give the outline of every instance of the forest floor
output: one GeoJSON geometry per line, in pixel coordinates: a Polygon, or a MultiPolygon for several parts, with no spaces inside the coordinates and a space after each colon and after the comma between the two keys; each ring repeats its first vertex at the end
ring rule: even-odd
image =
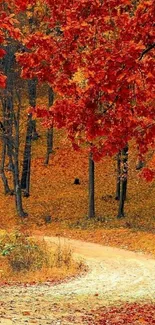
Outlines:
{"type": "MultiPolygon", "coordinates": [[[[141,251],[155,255],[155,182],[147,183],[139,177],[139,171],[136,170],[136,165],[137,153],[133,143],[129,143],[129,164],[128,181],[127,200],[125,204],[125,218],[120,220],[116,219],[118,208],[118,201],[115,200],[116,178],[116,162],[115,157],[105,157],[99,162],[95,164],[95,198],[96,218],[93,220],[87,220],[88,204],[88,148],[85,146],[78,151],[73,150],[71,145],[65,134],[64,130],[54,130],[54,147],[48,166],[44,164],[46,153],[46,130],[37,120],[37,128],[40,138],[32,144],[31,184],[30,189],[30,197],[23,199],[24,210],[28,212],[28,218],[22,219],[18,217],[15,209],[14,196],[4,196],[3,189],[3,185],[0,178],[0,228],[9,231],[18,230],[26,233],[46,235],[61,236],[97,243],[108,246],[114,246],[135,251],[141,251]],[[74,185],[75,178],[79,178],[81,185],[74,185]],[[51,216],[51,223],[46,222],[47,216],[51,216]]],[[[26,116],[27,100],[26,98],[23,106],[20,141],[21,145],[20,150],[20,170],[22,170],[26,123],[26,116]]],[[[46,90],[39,91],[40,96],[37,100],[38,105],[47,103],[47,97],[46,90]]],[[[150,149],[147,157],[148,161],[155,156],[150,149]]],[[[12,176],[10,172],[6,170],[10,185],[12,181],[12,176]]]]}
{"type": "MultiPolygon", "coordinates": [[[[155,182],[147,183],[138,177],[138,173],[135,169],[136,155],[132,150],[129,159],[129,174],[127,200],[125,204],[125,219],[117,220],[118,203],[115,199],[116,177],[116,163],[114,158],[106,157],[100,162],[96,164],[95,179],[95,188],[96,218],[91,220],[87,220],[88,202],[88,154],[85,148],[79,152],[75,152],[66,141],[61,132],[55,132],[55,146],[53,154],[51,156],[49,166],[44,166],[44,159],[46,151],[46,142],[45,133],[43,133],[40,139],[33,144],[32,157],[31,188],[31,194],[29,198],[24,198],[23,202],[24,208],[29,214],[28,218],[23,219],[18,217],[15,210],[14,197],[4,196],[2,183],[0,179],[0,201],[1,223],[0,228],[9,231],[16,230],[32,234],[53,235],[57,235],[90,241],[110,246],[115,246],[135,251],[143,251],[149,253],[155,254],[155,182]],[[74,179],[78,177],[80,180],[80,185],[74,185],[74,179]],[[46,223],[46,217],[51,216],[51,223],[46,223]]],[[[11,173],[6,172],[11,182],[11,173]]]]}
{"type": "MultiPolygon", "coordinates": [[[[54,149],[48,166],[44,165],[46,150],[46,131],[37,121],[37,126],[40,136],[38,140],[33,142],[32,151],[31,178],[31,197],[23,199],[24,208],[29,214],[28,218],[22,219],[17,216],[13,196],[4,196],[2,183],[0,179],[0,228],[9,232],[18,231],[29,235],[65,237],[71,239],[82,240],[81,249],[87,246],[95,245],[94,255],[99,247],[94,243],[102,245],[103,252],[107,251],[107,246],[111,246],[109,253],[115,252],[115,247],[126,250],[127,255],[117,258],[112,255],[111,260],[103,254],[101,260],[96,254],[94,261],[83,252],[83,258],[87,260],[89,267],[89,273],[82,277],[59,285],[55,287],[47,284],[29,287],[19,286],[11,287],[7,286],[1,287],[0,308],[1,308],[0,325],[15,324],[19,325],[36,323],[41,325],[48,324],[106,324],[106,322],[97,322],[95,318],[97,309],[107,303],[117,305],[119,299],[123,304],[123,295],[127,295],[125,301],[139,301],[139,298],[148,302],[145,312],[146,316],[152,310],[155,315],[154,298],[155,284],[154,271],[155,265],[153,260],[147,257],[142,261],[141,253],[150,254],[155,258],[155,182],[147,183],[138,176],[139,172],[136,169],[137,154],[133,143],[130,144],[129,155],[129,170],[127,200],[125,204],[125,219],[117,220],[118,203],[115,199],[116,177],[116,158],[104,157],[95,167],[95,190],[96,218],[92,220],[87,220],[88,202],[88,148],[84,147],[78,152],[74,151],[66,138],[64,131],[54,131],[54,149]],[[81,290],[85,289],[86,295],[76,294],[81,285],[81,290]],[[75,178],[79,178],[81,185],[74,185],[75,178]],[[51,223],[46,222],[46,217],[51,217],[51,223]],[[131,254],[139,254],[134,257],[125,258],[131,254]],[[88,290],[92,289],[92,295],[88,297],[88,290]],[[63,290],[65,297],[57,294],[63,290]]],[[[23,121],[21,135],[20,167],[22,170],[22,161],[25,136],[22,132],[27,128],[23,121]]],[[[132,320],[130,324],[152,324],[150,320],[148,323],[142,318],[136,323],[132,320]]],[[[12,179],[11,173],[5,170],[11,185],[12,179]]],[[[120,323],[109,321],[108,325],[120,323]]],[[[148,158],[152,157],[153,152],[149,152],[148,158]]],[[[124,308],[124,314],[129,313],[124,308]]],[[[40,101],[45,102],[44,97],[40,101]]],[[[124,324],[128,324],[125,320],[124,324]]]]}
{"type": "MultiPolygon", "coordinates": [[[[143,321],[144,324],[153,324],[155,320],[155,260],[151,256],[136,253],[121,249],[108,247],[96,244],[56,237],[43,237],[49,244],[54,242],[57,243],[61,240],[61,244],[69,245],[72,248],[74,256],[79,259],[83,259],[88,266],[89,270],[87,273],[77,278],[58,285],[43,284],[31,286],[1,286],[0,309],[0,324],[5,325],[14,325],[35,324],[40,325],[57,324],[70,325],[77,324],[81,325],[88,324],[122,324],[117,322],[118,314],[114,322],[105,323],[103,318],[99,323],[99,312],[100,308],[111,308],[115,305],[116,308],[125,303],[129,304],[134,302],[142,304],[144,302],[150,304],[154,312],[150,323],[143,321]]],[[[142,324],[142,315],[136,317],[131,324],[142,324]]]]}

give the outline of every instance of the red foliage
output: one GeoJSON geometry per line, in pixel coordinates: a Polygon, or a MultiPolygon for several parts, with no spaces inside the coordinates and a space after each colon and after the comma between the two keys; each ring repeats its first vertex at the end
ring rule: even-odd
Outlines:
{"type": "Polygon", "coordinates": [[[140,174],[139,174],[141,178],[142,178],[148,182],[150,182],[154,179],[155,175],[155,170],[153,170],[149,168],[143,168],[143,169],[140,174]]]}
{"type": "Polygon", "coordinates": [[[5,88],[6,84],[6,77],[4,75],[0,74],[0,86],[1,88],[5,88]]]}
{"type": "Polygon", "coordinates": [[[49,15],[43,20],[48,28],[48,33],[37,32],[27,36],[25,44],[30,49],[30,53],[26,53],[18,56],[18,60],[23,67],[22,76],[26,78],[36,77],[41,81],[47,81],[59,95],[50,111],[53,115],[55,126],[60,127],[66,127],[69,136],[73,143],[79,145],[79,141],[93,144],[93,149],[97,160],[104,155],[108,154],[112,155],[125,146],[132,137],[136,139],[139,150],[142,154],[147,151],[149,144],[154,145],[155,134],[154,129],[154,119],[155,109],[154,105],[155,77],[154,54],[155,43],[154,34],[154,0],[142,0],[135,5],[131,0],[80,1],[62,0],[56,1],[46,0],[49,15]],[[83,80],[76,82],[73,76],[80,70],[83,74],[83,80]]]}
{"type": "MultiPolygon", "coordinates": [[[[4,1],[0,1],[0,13],[1,11],[0,22],[0,59],[4,57],[6,53],[5,51],[1,46],[5,45],[10,41],[14,39],[15,40],[19,40],[21,35],[19,28],[17,28],[18,22],[15,16],[16,11],[12,12],[14,6],[12,7],[11,8],[12,1],[10,4],[10,2],[6,0],[4,1]]],[[[0,88],[5,88],[6,84],[6,78],[0,71],[0,88]]]]}
{"type": "Polygon", "coordinates": [[[97,320],[96,324],[105,325],[119,325],[124,324],[128,325],[130,324],[135,325],[142,324],[146,324],[150,325],[155,324],[155,305],[153,304],[142,304],[134,303],[132,304],[126,304],[120,307],[104,308],[99,311],[98,322],[97,320]]]}

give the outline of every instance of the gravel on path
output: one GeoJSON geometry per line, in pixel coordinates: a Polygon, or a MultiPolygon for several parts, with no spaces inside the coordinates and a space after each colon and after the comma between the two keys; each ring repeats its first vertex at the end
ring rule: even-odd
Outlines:
{"type": "Polygon", "coordinates": [[[142,300],[155,302],[155,260],[150,256],[121,249],[109,247],[77,240],[62,238],[45,236],[44,239],[49,245],[54,243],[68,246],[72,248],[74,257],[78,259],[83,259],[88,266],[89,270],[86,274],[67,282],[56,285],[46,284],[42,284],[31,286],[2,286],[0,289],[0,325],[22,325],[26,324],[49,325],[68,325],[79,324],[77,325],[93,324],[93,318],[89,310],[112,304],[117,304],[117,302],[125,302],[142,301],[142,300]],[[88,315],[88,320],[85,319],[88,315]]]}

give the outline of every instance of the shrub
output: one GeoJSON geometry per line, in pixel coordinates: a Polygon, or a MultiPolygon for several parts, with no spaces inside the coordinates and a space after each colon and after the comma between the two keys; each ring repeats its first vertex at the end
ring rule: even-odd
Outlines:
{"type": "Polygon", "coordinates": [[[16,233],[14,234],[6,235],[1,238],[0,243],[0,247],[1,255],[3,256],[7,256],[8,261],[13,271],[34,270],[41,269],[43,265],[47,264],[47,260],[48,260],[45,252],[46,248],[44,243],[40,248],[40,245],[27,237],[20,233],[16,233]]]}
{"type": "Polygon", "coordinates": [[[58,267],[56,268],[65,267],[69,269],[71,266],[73,262],[72,255],[72,250],[68,247],[66,246],[62,248],[60,244],[59,244],[57,248],[54,253],[53,258],[54,256],[53,266],[58,267]]]}
{"type": "Polygon", "coordinates": [[[0,234],[0,262],[1,266],[0,275],[0,279],[8,283],[28,283],[53,282],[59,282],[66,278],[74,276],[86,270],[83,262],[75,261],[72,257],[72,253],[71,249],[67,246],[61,245],[60,240],[58,245],[51,243],[47,244],[43,241],[37,241],[23,234],[17,232],[15,233],[8,234],[6,233],[0,234]]]}

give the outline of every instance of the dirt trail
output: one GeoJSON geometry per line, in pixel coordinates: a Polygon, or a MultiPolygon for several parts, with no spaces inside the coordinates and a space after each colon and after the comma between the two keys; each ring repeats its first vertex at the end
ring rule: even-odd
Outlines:
{"type": "Polygon", "coordinates": [[[93,308],[114,303],[118,301],[129,301],[148,300],[155,301],[155,260],[149,256],[144,255],[116,248],[102,246],[97,244],[89,243],[70,239],[54,237],[44,237],[45,241],[52,243],[66,245],[71,247],[76,258],[82,258],[89,267],[89,271],[87,274],[68,282],[53,286],[45,284],[31,287],[1,287],[0,306],[0,324],[7,325],[35,324],[45,325],[50,324],[65,324],[69,325],[74,324],[94,324],[90,317],[90,322],[85,320],[85,316],[86,312],[93,308]],[[23,316],[23,311],[28,311],[27,315],[23,316]]]}

